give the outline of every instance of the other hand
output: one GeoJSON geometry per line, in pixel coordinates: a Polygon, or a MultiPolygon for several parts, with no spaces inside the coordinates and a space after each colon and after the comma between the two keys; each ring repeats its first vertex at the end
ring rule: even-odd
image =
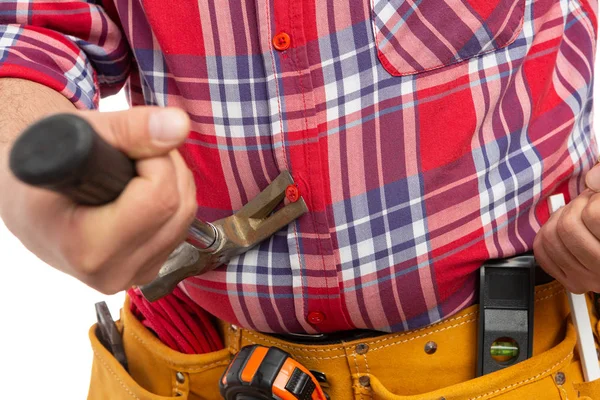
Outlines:
{"type": "Polygon", "coordinates": [[[534,241],[534,253],[538,262],[547,272],[564,285],[567,290],[579,294],[589,291],[600,292],[600,164],[588,172],[586,179],[587,189],[565,206],[553,213],[538,233],[534,241]]]}

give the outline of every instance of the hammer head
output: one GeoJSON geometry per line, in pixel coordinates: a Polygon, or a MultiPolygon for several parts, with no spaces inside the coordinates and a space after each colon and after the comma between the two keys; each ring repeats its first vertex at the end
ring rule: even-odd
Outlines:
{"type": "Polygon", "coordinates": [[[274,211],[286,196],[286,190],[295,183],[288,171],[284,171],[260,193],[233,215],[217,221],[213,223],[217,233],[216,243],[209,252],[201,250],[186,242],[175,249],[161,269],[156,279],[140,288],[144,296],[150,301],[156,300],[171,292],[179,282],[188,277],[204,273],[226,263],[232,258],[249,250],[271,236],[308,211],[305,201],[302,196],[274,211]]]}

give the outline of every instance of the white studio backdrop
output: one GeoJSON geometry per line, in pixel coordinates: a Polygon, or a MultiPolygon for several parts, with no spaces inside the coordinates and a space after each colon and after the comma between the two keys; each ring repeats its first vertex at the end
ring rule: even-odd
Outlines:
{"type": "MultiPolygon", "coordinates": [[[[75,279],[48,266],[27,250],[6,228],[0,219],[0,266],[2,274],[0,280],[0,399],[12,398],[77,400],[86,398],[91,368],[92,353],[88,340],[88,329],[95,321],[94,303],[106,300],[115,320],[124,298],[124,293],[106,296],[88,287],[75,279]]],[[[123,92],[102,100],[100,104],[101,111],[114,111],[128,108],[123,92]]],[[[600,122],[600,103],[594,112],[594,119],[600,122]]],[[[600,61],[595,68],[595,75],[600,77],[600,61]]],[[[599,86],[594,86],[594,97],[599,98],[599,86]]]]}

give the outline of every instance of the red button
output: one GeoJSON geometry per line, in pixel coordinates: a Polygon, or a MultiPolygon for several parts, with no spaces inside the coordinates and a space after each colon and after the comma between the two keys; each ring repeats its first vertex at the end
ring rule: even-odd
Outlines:
{"type": "Polygon", "coordinates": [[[297,185],[293,184],[287,186],[285,193],[288,200],[293,203],[294,202],[298,201],[299,197],[300,197],[299,192],[297,185]]]}
{"type": "Polygon", "coordinates": [[[281,51],[287,50],[290,46],[291,42],[290,36],[287,33],[283,32],[274,36],[272,42],[275,49],[281,51]]]}
{"type": "Polygon", "coordinates": [[[321,324],[325,319],[325,315],[321,312],[317,311],[313,311],[308,313],[308,322],[314,325],[316,325],[321,324]]]}

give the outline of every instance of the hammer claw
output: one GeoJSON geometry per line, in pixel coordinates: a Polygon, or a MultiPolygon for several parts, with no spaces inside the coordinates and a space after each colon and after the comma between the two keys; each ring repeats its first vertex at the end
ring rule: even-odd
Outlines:
{"type": "Polygon", "coordinates": [[[308,210],[304,199],[301,198],[294,203],[290,203],[273,214],[260,223],[255,229],[252,235],[253,237],[252,241],[254,245],[259,243],[271,236],[295,220],[302,215],[308,210]]]}
{"type": "Polygon", "coordinates": [[[288,171],[284,171],[275,179],[262,191],[239,210],[235,215],[240,218],[257,219],[263,219],[273,212],[273,211],[277,206],[284,199],[286,188],[290,185],[294,183],[293,179],[288,171]]]}
{"type": "Polygon", "coordinates": [[[196,242],[184,243],[175,250],[161,269],[156,279],[150,283],[141,287],[141,291],[148,300],[153,301],[162,297],[171,292],[180,281],[190,276],[197,275],[214,269],[226,263],[233,257],[243,253],[254,247],[280,230],[308,211],[306,203],[302,197],[278,210],[273,212],[285,197],[287,187],[295,182],[288,171],[284,171],[268,185],[265,189],[233,215],[209,224],[203,222],[198,224],[202,228],[208,224],[214,231],[214,243],[199,249],[196,242]]]}

